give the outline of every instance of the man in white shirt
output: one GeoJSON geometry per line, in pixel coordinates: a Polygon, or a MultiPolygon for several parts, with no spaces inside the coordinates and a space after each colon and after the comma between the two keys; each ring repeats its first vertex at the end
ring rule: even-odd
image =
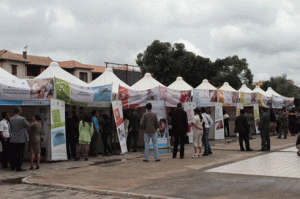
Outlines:
{"type": "Polygon", "coordinates": [[[206,108],[204,107],[202,107],[201,110],[202,115],[205,126],[203,133],[202,140],[203,146],[204,144],[205,149],[204,154],[203,152],[202,156],[207,156],[211,154],[212,154],[211,148],[210,145],[208,138],[208,135],[212,126],[213,126],[213,121],[210,116],[211,115],[206,114],[206,108]]]}
{"type": "Polygon", "coordinates": [[[2,168],[9,168],[7,165],[9,159],[10,145],[10,128],[9,119],[10,117],[8,112],[3,112],[2,114],[2,118],[3,118],[0,122],[0,140],[2,144],[3,151],[2,155],[2,159],[1,164],[2,162],[2,168]]]}

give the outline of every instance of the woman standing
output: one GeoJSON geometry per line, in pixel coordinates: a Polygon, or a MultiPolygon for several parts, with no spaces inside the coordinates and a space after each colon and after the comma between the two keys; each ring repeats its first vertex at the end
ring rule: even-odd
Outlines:
{"type": "Polygon", "coordinates": [[[293,108],[290,112],[290,114],[288,116],[288,127],[290,132],[292,136],[295,136],[298,132],[298,120],[297,115],[294,109],[293,108]]]}
{"type": "Polygon", "coordinates": [[[194,147],[194,151],[195,153],[193,157],[200,157],[201,151],[202,149],[201,144],[202,146],[201,139],[201,138],[203,134],[202,120],[203,120],[201,113],[199,109],[194,109],[194,118],[192,124],[194,127],[193,141],[194,147]],[[199,153],[197,153],[197,149],[199,149],[199,153]]]}
{"type": "Polygon", "coordinates": [[[91,138],[94,132],[94,129],[93,124],[91,118],[88,114],[84,114],[83,118],[84,119],[79,122],[79,144],[77,154],[77,158],[74,160],[79,160],[81,153],[82,145],[85,145],[85,158],[86,162],[88,159],[89,147],[90,141],[91,143],[91,138]]]}
{"type": "Polygon", "coordinates": [[[39,169],[40,165],[40,160],[41,146],[40,142],[41,136],[42,125],[40,121],[41,121],[41,117],[38,115],[36,115],[32,117],[33,121],[32,124],[31,122],[29,133],[30,141],[29,146],[30,144],[30,149],[31,155],[30,159],[31,161],[31,165],[30,170],[34,169],[33,168],[35,156],[36,153],[37,159],[37,164],[35,169],[39,169]]]}
{"type": "Polygon", "coordinates": [[[101,115],[103,120],[99,123],[101,123],[102,129],[103,130],[101,134],[102,141],[103,143],[104,151],[104,155],[110,155],[111,151],[111,149],[109,145],[109,141],[108,140],[111,133],[110,122],[110,117],[105,113],[101,115]]]}
{"type": "Polygon", "coordinates": [[[277,127],[276,122],[276,120],[275,109],[271,109],[270,112],[270,122],[271,120],[270,125],[270,132],[273,133],[274,136],[276,132],[276,125],[277,127]]]}

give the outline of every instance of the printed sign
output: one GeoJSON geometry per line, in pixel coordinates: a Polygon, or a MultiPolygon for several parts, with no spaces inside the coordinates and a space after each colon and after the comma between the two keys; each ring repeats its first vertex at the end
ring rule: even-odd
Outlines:
{"type": "Polygon", "coordinates": [[[196,102],[196,106],[199,107],[215,106],[213,105],[218,102],[218,94],[216,90],[194,90],[194,92],[193,101],[196,102]]]}
{"type": "Polygon", "coordinates": [[[215,106],[215,139],[224,139],[224,125],[223,114],[223,110],[222,103],[216,103],[215,106]]]}
{"type": "Polygon", "coordinates": [[[128,150],[127,151],[126,138],[124,124],[123,114],[122,107],[122,102],[120,101],[112,101],[112,106],[115,120],[117,131],[118,136],[120,144],[121,150],[122,153],[126,153],[128,150]]]}

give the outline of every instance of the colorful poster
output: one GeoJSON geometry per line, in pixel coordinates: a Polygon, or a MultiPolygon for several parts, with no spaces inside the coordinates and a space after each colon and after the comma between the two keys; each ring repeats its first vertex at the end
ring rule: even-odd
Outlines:
{"type": "Polygon", "coordinates": [[[294,104],[294,98],[290,98],[281,96],[278,96],[272,95],[272,108],[281,109],[281,108],[286,107],[293,106],[294,104]]]}
{"type": "Polygon", "coordinates": [[[219,103],[222,103],[224,107],[225,106],[235,106],[238,102],[239,104],[239,92],[235,92],[227,91],[218,90],[218,93],[219,103]]]}
{"type": "Polygon", "coordinates": [[[73,102],[91,103],[94,102],[111,102],[112,86],[111,84],[102,86],[92,87],[85,87],[73,84],[61,79],[57,78],[55,78],[55,82],[56,98],[64,101],[69,104],[73,102]]]}
{"type": "Polygon", "coordinates": [[[183,104],[184,108],[185,112],[186,111],[188,118],[189,130],[187,134],[189,138],[189,143],[193,143],[193,129],[192,124],[194,116],[194,110],[196,107],[196,103],[194,102],[187,102],[183,104]]]}
{"type": "Polygon", "coordinates": [[[30,88],[26,80],[19,79],[15,80],[7,79],[0,79],[0,98],[3,99],[18,99],[22,100],[26,99],[30,99],[30,88]]]}
{"type": "Polygon", "coordinates": [[[240,114],[240,110],[243,109],[243,104],[242,103],[238,103],[237,105],[236,103],[236,116],[239,116],[240,114]]]}
{"type": "Polygon", "coordinates": [[[254,113],[254,118],[255,124],[256,134],[259,134],[260,132],[258,128],[260,120],[259,108],[258,104],[254,104],[256,105],[253,105],[254,113]]]}
{"type": "Polygon", "coordinates": [[[54,81],[53,78],[49,78],[47,79],[37,79],[27,80],[27,82],[31,90],[30,93],[30,99],[38,99],[40,100],[51,99],[55,97],[54,81]]]}
{"type": "MultiPolygon", "coordinates": [[[[147,101],[147,103],[151,103],[152,105],[152,112],[156,114],[159,122],[159,127],[157,132],[158,144],[158,148],[166,148],[169,146],[168,142],[169,138],[168,131],[168,126],[166,112],[166,106],[164,101],[147,101]]],[[[152,140],[150,140],[149,148],[153,148],[152,140]]]]}
{"type": "Polygon", "coordinates": [[[216,103],[215,106],[215,139],[225,139],[224,136],[224,129],[223,112],[223,108],[222,103],[216,103]]]}
{"type": "Polygon", "coordinates": [[[250,93],[240,92],[240,103],[243,103],[244,106],[252,106],[253,104],[257,104],[258,102],[258,94],[256,93],[250,93]]]}
{"type": "Polygon", "coordinates": [[[266,107],[268,108],[270,107],[272,102],[272,98],[270,97],[265,96],[260,93],[258,93],[258,105],[262,107],[266,107]]]}
{"type": "Polygon", "coordinates": [[[51,124],[51,139],[50,137],[51,143],[51,148],[50,146],[51,151],[49,160],[67,160],[66,142],[65,123],[65,105],[64,101],[53,99],[51,99],[50,104],[51,124]]]}
{"type": "Polygon", "coordinates": [[[112,107],[114,115],[117,132],[121,149],[121,153],[123,154],[127,152],[128,152],[126,142],[126,138],[124,124],[123,114],[122,107],[122,102],[120,101],[112,101],[112,107]]]}
{"type": "Polygon", "coordinates": [[[190,102],[191,100],[191,91],[179,91],[167,88],[168,87],[161,87],[160,85],[159,89],[160,91],[159,100],[162,100],[166,102],[166,106],[171,107],[176,107],[179,102],[183,104],[186,102],[190,102]]]}
{"type": "Polygon", "coordinates": [[[196,102],[196,106],[199,107],[203,107],[214,106],[214,104],[218,102],[218,95],[217,90],[194,90],[193,101],[196,102]]]}

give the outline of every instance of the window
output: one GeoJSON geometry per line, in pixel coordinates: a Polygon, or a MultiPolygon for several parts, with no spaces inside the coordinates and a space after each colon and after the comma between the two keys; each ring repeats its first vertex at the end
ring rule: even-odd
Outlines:
{"type": "Polygon", "coordinates": [[[12,65],[12,75],[18,76],[17,75],[17,65],[12,65]]]}
{"type": "Polygon", "coordinates": [[[85,72],[80,72],[79,75],[79,77],[82,81],[87,82],[87,73],[85,72]]]}
{"type": "Polygon", "coordinates": [[[31,66],[27,66],[27,76],[31,76],[35,77],[39,75],[41,70],[41,68],[39,67],[31,66]]]}

